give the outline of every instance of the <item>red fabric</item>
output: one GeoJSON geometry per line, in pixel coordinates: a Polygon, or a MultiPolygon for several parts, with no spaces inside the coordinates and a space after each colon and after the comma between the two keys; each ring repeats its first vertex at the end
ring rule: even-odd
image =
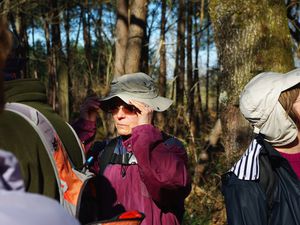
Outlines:
{"type": "Polygon", "coordinates": [[[292,168],[296,174],[299,180],[300,180],[300,153],[289,154],[287,153],[280,152],[281,156],[285,158],[290,164],[292,168]]]}
{"type": "Polygon", "coordinates": [[[139,219],[143,218],[143,215],[137,211],[135,210],[133,211],[126,212],[120,215],[119,218],[120,219],[139,219]]]}

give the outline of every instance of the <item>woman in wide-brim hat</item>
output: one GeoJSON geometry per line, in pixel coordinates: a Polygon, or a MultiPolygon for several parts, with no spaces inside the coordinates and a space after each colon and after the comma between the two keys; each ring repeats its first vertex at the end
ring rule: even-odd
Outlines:
{"type": "Polygon", "coordinates": [[[98,158],[100,172],[103,176],[97,187],[103,192],[101,207],[99,214],[100,219],[106,219],[121,211],[128,210],[137,210],[145,214],[143,225],[161,224],[168,225],[181,223],[184,211],[184,200],[190,191],[190,179],[187,168],[187,154],[181,142],[177,139],[168,135],[152,125],[153,111],[163,111],[169,108],[172,103],[170,99],[159,96],[153,78],[143,73],[124,75],[112,81],[110,93],[104,98],[90,97],[83,104],[81,108],[81,116],[74,126],[82,141],[86,144],[87,154],[98,158]],[[112,140],[95,144],[95,148],[90,148],[91,137],[95,136],[97,112],[100,108],[108,113],[111,113],[119,136],[112,140]],[[107,152],[112,152],[109,156],[107,152]]]}

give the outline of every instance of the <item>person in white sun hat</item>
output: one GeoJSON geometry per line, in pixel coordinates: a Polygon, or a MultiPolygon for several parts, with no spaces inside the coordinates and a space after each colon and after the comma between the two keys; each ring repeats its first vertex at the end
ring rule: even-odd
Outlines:
{"type": "Polygon", "coordinates": [[[98,158],[99,171],[95,169],[100,180],[97,186],[101,195],[100,219],[107,219],[122,211],[137,210],[145,214],[145,218],[141,225],[179,225],[182,221],[184,210],[184,200],[190,192],[190,178],[187,167],[187,155],[183,144],[177,139],[161,131],[152,124],[153,111],[165,111],[171,106],[172,100],[159,96],[153,78],[143,73],[127,74],[115,79],[111,83],[111,89],[109,94],[100,100],[95,97],[88,98],[82,105],[80,118],[73,126],[86,147],[88,161],[93,158],[98,158]],[[97,112],[100,108],[106,112],[112,114],[118,137],[114,139],[102,142],[95,142],[91,149],[89,144],[96,131],[96,124],[97,112]]]}
{"type": "Polygon", "coordinates": [[[253,78],[245,87],[240,96],[240,109],[245,118],[253,125],[256,135],[248,148],[240,159],[222,178],[222,191],[224,195],[227,213],[228,225],[264,225],[268,224],[277,225],[293,225],[300,224],[300,134],[299,130],[300,124],[300,68],[284,74],[269,72],[262,73],[253,78]]]}

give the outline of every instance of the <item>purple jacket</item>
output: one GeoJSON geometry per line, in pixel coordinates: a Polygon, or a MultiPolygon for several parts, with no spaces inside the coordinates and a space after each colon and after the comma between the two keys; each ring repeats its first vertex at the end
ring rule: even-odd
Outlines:
{"type": "MultiPolygon", "coordinates": [[[[145,214],[145,218],[142,225],[171,225],[176,225],[181,223],[184,211],[184,200],[190,191],[190,177],[187,168],[187,154],[182,144],[178,139],[171,137],[164,141],[160,130],[151,125],[141,125],[133,129],[131,137],[122,143],[128,152],[132,152],[135,156],[138,164],[126,166],[117,164],[111,164],[106,167],[101,183],[97,186],[102,194],[101,212],[104,219],[115,215],[123,211],[137,210],[145,214]],[[125,176],[121,174],[125,171],[125,176]]],[[[94,129],[88,121],[79,120],[74,127],[82,141],[84,141],[94,135],[94,129]]]]}

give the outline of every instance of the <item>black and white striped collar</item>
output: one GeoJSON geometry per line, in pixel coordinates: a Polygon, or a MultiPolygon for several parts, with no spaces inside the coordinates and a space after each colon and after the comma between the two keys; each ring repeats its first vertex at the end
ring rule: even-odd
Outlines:
{"type": "Polygon", "coordinates": [[[245,180],[255,180],[259,179],[259,155],[262,149],[262,145],[258,143],[256,139],[253,139],[253,140],[245,152],[241,157],[239,161],[235,163],[235,164],[229,171],[234,173],[238,178],[238,179],[245,180]]]}

